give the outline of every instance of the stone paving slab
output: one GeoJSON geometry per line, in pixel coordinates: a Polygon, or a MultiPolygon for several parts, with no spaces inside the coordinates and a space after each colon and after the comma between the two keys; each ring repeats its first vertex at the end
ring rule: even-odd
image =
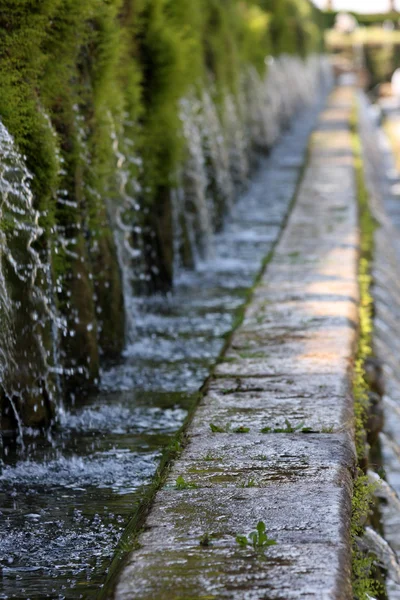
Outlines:
{"type": "Polygon", "coordinates": [[[351,598],[351,557],[349,535],[352,484],[355,462],[351,376],[358,325],[358,287],[357,282],[358,240],[355,182],[349,122],[354,94],[351,88],[338,88],[332,95],[312,137],[310,158],[291,217],[239,329],[234,335],[224,361],[220,363],[189,428],[187,447],[173,466],[163,489],[158,492],[136,551],[132,553],[116,587],[117,600],[140,599],[183,600],[228,598],[242,600],[315,598],[321,600],[351,598]],[[235,535],[251,533],[260,519],[265,523],[268,534],[277,544],[258,551],[238,546],[235,535]],[[199,541],[207,533],[211,544],[204,548],[199,541]],[[287,433],[273,433],[273,429],[286,429],[287,433]]]}
{"type": "Polygon", "coordinates": [[[186,547],[172,548],[167,557],[161,552],[155,555],[145,549],[133,558],[126,570],[126,576],[135,580],[137,588],[120,598],[148,600],[156,598],[162,600],[208,600],[223,598],[231,600],[288,600],[302,598],[321,600],[350,597],[347,582],[350,576],[348,569],[349,558],[347,545],[343,547],[337,546],[326,547],[319,544],[308,544],[305,551],[304,545],[289,544],[271,547],[267,555],[254,558],[248,550],[240,552],[231,546],[222,546],[217,549],[195,547],[189,551],[186,547]],[[149,582],[148,571],[153,571],[157,576],[149,582]],[[202,593],[198,595],[195,590],[201,589],[202,593]]]}
{"type": "Polygon", "coordinates": [[[334,483],[342,480],[354,468],[354,457],[345,432],[332,435],[269,434],[269,438],[255,434],[234,434],[216,435],[211,438],[205,435],[188,446],[184,459],[174,465],[167,482],[167,489],[174,489],[176,480],[181,475],[188,483],[204,487],[254,487],[263,487],[272,483],[302,481],[310,475],[314,482],[323,481],[334,483]]]}

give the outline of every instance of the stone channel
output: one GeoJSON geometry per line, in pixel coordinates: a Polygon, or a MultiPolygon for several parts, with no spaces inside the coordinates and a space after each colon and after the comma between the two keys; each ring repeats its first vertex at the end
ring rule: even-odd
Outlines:
{"type": "Polygon", "coordinates": [[[351,557],[349,536],[353,477],[356,466],[353,425],[352,368],[358,332],[358,246],[357,205],[350,123],[356,93],[352,87],[337,87],[330,97],[311,138],[309,159],[289,221],[223,360],[217,367],[187,433],[189,443],[173,465],[163,488],[158,491],[137,545],[119,576],[114,595],[117,600],[150,599],[228,598],[233,599],[351,598],[351,557]],[[237,542],[237,535],[248,535],[262,520],[269,540],[276,541],[260,553],[237,542]]]}

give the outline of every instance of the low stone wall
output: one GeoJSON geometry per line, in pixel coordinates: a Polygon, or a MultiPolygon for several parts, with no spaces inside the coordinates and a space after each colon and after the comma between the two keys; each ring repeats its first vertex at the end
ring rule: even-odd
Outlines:
{"type": "Polygon", "coordinates": [[[121,574],[115,596],[119,600],[145,599],[210,598],[250,599],[269,598],[351,598],[351,557],[349,536],[353,469],[356,463],[353,435],[351,376],[358,325],[358,295],[357,272],[358,250],[357,209],[349,122],[353,99],[353,90],[341,87],[334,92],[311,140],[310,158],[291,217],[240,328],[236,332],[224,361],[219,365],[188,432],[189,443],[172,468],[167,483],[157,495],[138,545],[121,574]],[[265,524],[267,536],[277,544],[261,548],[241,547],[235,536],[249,534],[261,520],[265,524]]]}

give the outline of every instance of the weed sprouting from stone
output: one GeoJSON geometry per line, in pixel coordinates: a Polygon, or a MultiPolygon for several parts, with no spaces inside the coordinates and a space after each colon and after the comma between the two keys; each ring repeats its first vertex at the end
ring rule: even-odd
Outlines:
{"type": "Polygon", "coordinates": [[[211,544],[211,535],[208,533],[204,533],[201,537],[199,543],[200,546],[205,547],[209,547],[211,544]]]}
{"type": "Polygon", "coordinates": [[[332,433],[334,431],[334,427],[332,426],[328,426],[330,427],[324,427],[321,429],[321,433],[332,433]]]}
{"type": "Polygon", "coordinates": [[[251,546],[255,550],[265,549],[266,548],[277,544],[276,540],[269,538],[266,532],[266,526],[263,521],[259,521],[257,525],[256,530],[247,535],[236,535],[236,541],[238,545],[244,548],[251,546]]]}
{"type": "Polygon", "coordinates": [[[267,455],[263,454],[259,454],[261,455],[256,456],[256,459],[262,461],[264,461],[268,459],[267,455]]]}
{"type": "Polygon", "coordinates": [[[233,428],[233,433],[241,434],[245,434],[250,432],[250,428],[242,425],[238,427],[234,429],[233,428]]]}
{"type": "Polygon", "coordinates": [[[213,434],[214,433],[230,433],[245,434],[250,432],[250,428],[245,426],[241,425],[233,429],[231,429],[231,425],[229,423],[227,426],[223,427],[219,425],[213,424],[215,423],[210,423],[210,428],[213,434]]]}
{"type": "Polygon", "coordinates": [[[250,479],[249,481],[242,484],[241,487],[244,488],[249,488],[256,487],[256,484],[254,479],[250,479]]]}
{"type": "Polygon", "coordinates": [[[227,429],[213,423],[210,423],[210,428],[213,434],[214,433],[227,433],[227,429]]]}
{"type": "Polygon", "coordinates": [[[298,425],[294,425],[287,419],[285,419],[285,427],[280,427],[274,428],[270,427],[266,427],[261,430],[261,433],[291,433],[299,432],[306,433],[312,433],[313,429],[309,427],[305,427],[303,422],[298,425]]]}
{"type": "Polygon", "coordinates": [[[217,456],[216,458],[210,451],[203,457],[203,460],[209,462],[217,460],[217,456]]]}
{"type": "Polygon", "coordinates": [[[184,476],[178,476],[175,483],[175,487],[177,490],[194,489],[198,487],[197,484],[188,482],[182,477],[184,476]]]}

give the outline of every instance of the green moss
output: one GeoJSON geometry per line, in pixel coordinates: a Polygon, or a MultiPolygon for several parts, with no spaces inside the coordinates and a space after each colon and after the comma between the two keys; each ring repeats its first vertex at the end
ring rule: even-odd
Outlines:
{"type": "Polygon", "coordinates": [[[353,551],[352,569],[353,595],[356,600],[367,600],[372,596],[379,595],[384,591],[381,583],[374,578],[374,560],[372,556],[359,550],[357,544],[357,539],[363,535],[364,527],[372,511],[374,500],[374,495],[377,484],[369,482],[368,476],[364,475],[360,470],[353,489],[351,532],[351,539],[353,551]]]}
{"type": "Polygon", "coordinates": [[[365,437],[364,433],[369,409],[368,390],[368,385],[365,379],[364,363],[372,353],[373,317],[373,299],[371,293],[372,277],[371,273],[374,248],[374,233],[376,224],[369,209],[368,192],[366,188],[361,146],[361,142],[356,129],[357,125],[357,113],[354,112],[352,121],[353,131],[353,150],[359,214],[360,236],[360,247],[359,270],[358,276],[360,292],[360,306],[359,310],[360,330],[358,348],[355,365],[353,386],[355,399],[356,439],[357,452],[360,462],[365,458],[365,437]]]}
{"type": "MultiPolygon", "coordinates": [[[[359,279],[360,299],[359,315],[360,325],[358,348],[354,368],[353,385],[356,447],[359,465],[365,469],[368,455],[368,448],[366,442],[366,430],[369,408],[368,386],[365,375],[365,362],[372,353],[373,319],[373,300],[371,294],[371,288],[372,278],[371,273],[374,248],[374,232],[376,225],[369,208],[369,199],[365,181],[361,142],[357,129],[358,119],[356,107],[353,112],[351,124],[352,128],[353,152],[359,215],[360,237],[359,279]]],[[[353,595],[358,600],[366,600],[371,596],[382,593],[382,586],[375,577],[374,560],[372,556],[363,552],[358,547],[356,539],[362,536],[365,525],[372,511],[376,484],[370,484],[366,476],[360,468],[354,484],[352,503],[351,537],[353,558],[352,565],[353,595]]]]}

